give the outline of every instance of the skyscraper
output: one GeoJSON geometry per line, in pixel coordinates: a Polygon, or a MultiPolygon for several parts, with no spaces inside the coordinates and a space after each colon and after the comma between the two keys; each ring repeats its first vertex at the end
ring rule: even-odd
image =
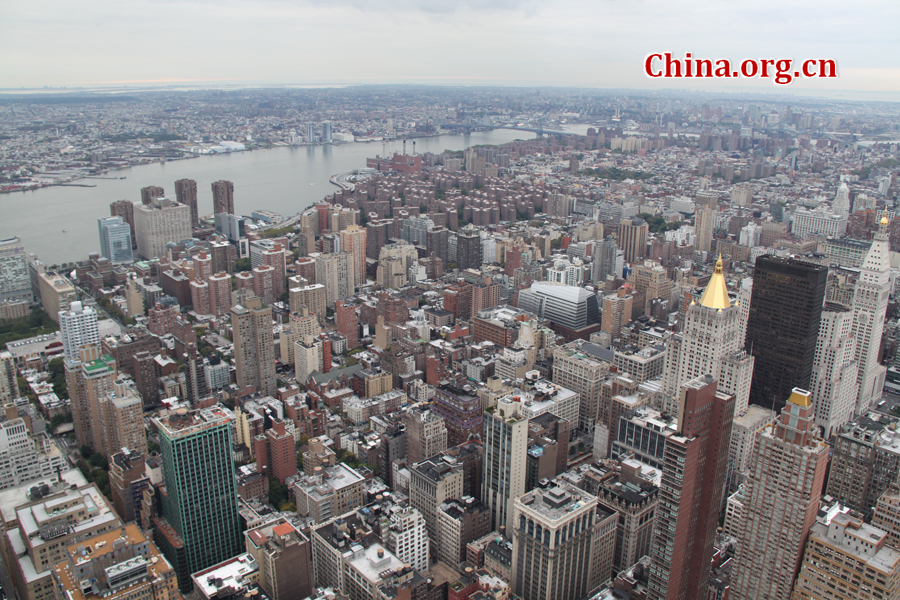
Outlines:
{"type": "Polygon", "coordinates": [[[355,262],[352,255],[346,252],[332,254],[315,254],[316,283],[325,286],[325,293],[326,307],[333,307],[336,300],[343,298],[350,298],[354,296],[355,290],[355,262]]]}
{"type": "Polygon", "coordinates": [[[515,594],[525,600],[576,600],[583,598],[608,579],[612,570],[618,514],[600,507],[596,498],[569,484],[553,481],[550,487],[536,489],[514,500],[514,519],[516,526],[511,532],[513,544],[512,553],[511,586],[515,594]]]}
{"type": "Polygon", "coordinates": [[[154,198],[160,198],[165,197],[164,187],[156,186],[147,186],[141,189],[141,201],[143,205],[147,205],[151,203],[154,198]]]}
{"type": "Polygon", "coordinates": [[[347,339],[348,349],[354,349],[359,345],[358,333],[359,329],[358,324],[358,318],[356,312],[356,304],[348,300],[337,300],[335,304],[335,318],[338,333],[344,335],[347,339]]]}
{"type": "Polygon", "coordinates": [[[669,400],[666,408],[675,413],[675,403],[673,399],[684,383],[705,374],[710,374],[718,380],[718,390],[735,396],[735,415],[741,414],[747,408],[754,363],[754,358],[742,354],[743,312],[737,304],[732,304],[729,297],[721,257],[717,261],[714,273],[700,299],[699,303],[692,301],[685,311],[682,331],[671,338],[667,351],[663,383],[663,392],[669,400]]]}
{"type": "Polygon", "coordinates": [[[701,252],[711,252],[713,232],[715,228],[716,219],[718,211],[714,209],[698,209],[696,212],[694,229],[696,238],[695,249],[701,252]]]}
{"type": "Polygon", "coordinates": [[[233,327],[234,351],[236,370],[236,382],[239,388],[252,388],[265,395],[277,396],[273,337],[272,308],[264,305],[259,297],[252,297],[247,299],[244,305],[239,304],[231,307],[231,319],[233,327]]]}
{"type": "Polygon", "coordinates": [[[456,263],[458,269],[466,269],[470,268],[479,269],[482,267],[482,247],[480,235],[477,231],[465,232],[467,231],[460,231],[457,237],[457,258],[456,263]]]}
{"type": "Polygon", "coordinates": [[[113,264],[129,264],[133,262],[131,231],[131,226],[120,217],[98,218],[98,224],[101,255],[109,260],[113,264]]]}
{"type": "Polygon", "coordinates": [[[232,181],[222,180],[211,183],[214,208],[214,214],[223,213],[233,215],[235,214],[234,203],[234,187],[232,181]]]}
{"type": "Polygon", "coordinates": [[[846,219],[850,216],[850,191],[846,182],[842,182],[838,189],[836,196],[832,204],[832,212],[837,215],[846,219]]]}
{"type": "Polygon", "coordinates": [[[408,413],[405,420],[407,439],[407,464],[414,464],[426,459],[436,456],[447,449],[447,430],[441,417],[431,410],[427,404],[414,406],[408,413]]]}
{"type": "Polygon", "coordinates": [[[666,439],[663,461],[663,471],[650,554],[651,558],[648,598],[652,600],[692,600],[705,597],[723,489],[726,483],[726,471],[734,409],[734,397],[717,391],[717,382],[710,374],[682,384],[678,412],[678,431],[666,439]]]}
{"type": "Polygon", "coordinates": [[[190,574],[237,555],[241,550],[241,526],[237,503],[234,463],[232,457],[233,438],[228,413],[216,407],[195,411],[180,409],[165,416],[152,419],[159,433],[162,468],[166,489],[166,500],[163,505],[165,523],[157,523],[157,538],[169,542],[159,544],[171,564],[175,566],[178,576],[180,590],[185,593],[191,590],[190,574]]]}
{"type": "Polygon", "coordinates": [[[838,513],[828,523],[818,522],[812,527],[798,578],[794,585],[790,600],[842,600],[846,598],[857,600],[871,600],[900,597],[900,551],[893,547],[888,533],[877,527],[865,523],[845,513],[838,513]]]}
{"type": "Polygon", "coordinates": [[[19,397],[19,392],[15,362],[13,355],[7,349],[0,351],[0,403],[5,403],[13,401],[19,397]]]}
{"type": "Polygon", "coordinates": [[[134,203],[127,200],[120,200],[110,203],[110,215],[114,217],[120,217],[130,226],[132,243],[134,248],[136,243],[134,223],[134,203]]]}
{"type": "Polygon", "coordinates": [[[18,237],[13,237],[0,241],[0,301],[32,300],[33,294],[31,287],[27,254],[18,237]]]}
{"type": "Polygon", "coordinates": [[[77,360],[79,356],[78,349],[85,344],[100,344],[97,314],[96,310],[89,306],[85,307],[79,300],[70,304],[69,310],[60,310],[59,315],[60,334],[65,357],[70,360],[77,360]]]}
{"type": "Polygon", "coordinates": [[[749,476],[745,484],[743,516],[738,538],[740,543],[732,578],[733,589],[740,600],[788,598],[801,561],[810,528],[815,524],[828,460],[829,446],[815,435],[815,419],[809,391],[794,388],[775,423],[759,432],[751,461],[749,476]]]}
{"type": "Polygon", "coordinates": [[[746,351],[755,357],[755,366],[749,402],[779,412],[794,387],[809,388],[826,289],[827,267],[806,262],[793,258],[781,258],[767,255],[758,257],[756,262],[745,344],[746,351]]]}
{"type": "Polygon", "coordinates": [[[366,229],[356,225],[350,225],[345,229],[340,231],[341,250],[351,254],[354,265],[354,285],[359,286],[366,284],[366,251],[367,247],[366,240],[367,233],[366,229]]]}
{"type": "Polygon", "coordinates": [[[197,199],[197,181],[190,179],[180,179],[175,182],[175,186],[176,200],[181,204],[187,205],[190,209],[192,226],[195,228],[199,226],[198,197],[197,199]]]}
{"type": "Polygon", "coordinates": [[[636,217],[621,220],[618,227],[618,247],[624,251],[624,259],[626,263],[632,263],[637,261],[646,257],[647,253],[647,242],[649,227],[647,223],[641,218],[636,217]]]}
{"type": "Polygon", "coordinates": [[[159,258],[166,255],[166,245],[170,242],[178,242],[191,239],[192,235],[190,211],[189,207],[165,198],[154,198],[148,205],[140,205],[135,208],[135,226],[138,254],[147,259],[159,258]]]}
{"type": "Polygon", "coordinates": [[[826,303],[822,312],[810,388],[814,410],[816,425],[822,428],[824,438],[829,439],[836,430],[852,419],[856,405],[858,366],[854,359],[856,341],[852,335],[852,312],[844,306],[836,303],[826,303]]]}
{"type": "Polygon", "coordinates": [[[885,211],[861,269],[855,290],[852,304],[853,320],[853,335],[856,340],[856,351],[855,356],[859,371],[857,379],[858,389],[856,412],[861,414],[869,410],[874,400],[880,397],[884,384],[886,368],[878,362],[886,312],[891,289],[888,232],[888,213],[885,211]]]}
{"type": "Polygon", "coordinates": [[[507,533],[513,530],[513,500],[525,493],[527,447],[528,441],[528,418],[522,414],[522,404],[517,397],[506,396],[498,399],[493,411],[487,411],[484,416],[484,440],[482,502],[491,509],[493,531],[505,526],[507,533]]]}

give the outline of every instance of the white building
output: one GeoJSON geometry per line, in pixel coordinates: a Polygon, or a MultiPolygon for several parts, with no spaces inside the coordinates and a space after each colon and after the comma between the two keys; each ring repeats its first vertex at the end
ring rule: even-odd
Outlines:
{"type": "Polygon", "coordinates": [[[96,310],[89,306],[83,306],[82,301],[71,302],[69,311],[63,310],[59,311],[59,320],[60,330],[64,352],[66,359],[74,361],[79,360],[79,349],[82,345],[89,344],[100,345],[97,314],[96,310]]]}
{"type": "Polygon", "coordinates": [[[828,439],[842,425],[851,421],[855,410],[858,393],[857,380],[859,368],[855,360],[856,341],[852,334],[853,326],[853,312],[841,305],[827,302],[822,312],[810,385],[814,409],[816,426],[822,428],[823,438],[828,439]]]}
{"type": "Polygon", "coordinates": [[[386,546],[404,563],[419,571],[426,571],[429,567],[429,540],[425,521],[422,515],[417,509],[410,507],[402,507],[394,505],[389,509],[390,521],[387,527],[382,526],[382,535],[386,546]]]}
{"type": "Polygon", "coordinates": [[[135,205],[134,213],[136,242],[139,255],[147,259],[162,257],[166,255],[166,244],[170,242],[179,242],[192,238],[192,224],[191,209],[186,205],[164,198],[154,198],[149,205],[135,205]]]}
{"type": "Polygon", "coordinates": [[[505,526],[507,532],[513,529],[513,502],[515,498],[525,493],[528,421],[523,412],[523,404],[519,401],[515,401],[510,397],[500,397],[493,409],[485,412],[483,429],[484,433],[484,451],[482,497],[482,502],[492,510],[492,531],[505,526]]]}
{"type": "Polygon", "coordinates": [[[741,355],[744,343],[743,334],[746,328],[746,316],[740,305],[730,303],[721,260],[717,262],[715,271],[698,303],[692,302],[685,312],[684,325],[681,334],[672,337],[666,354],[665,372],[663,376],[664,410],[673,414],[677,413],[677,394],[683,384],[705,374],[711,374],[718,382],[718,390],[736,396],[734,414],[741,414],[748,407],[750,384],[755,359],[751,356],[741,355]]]}
{"type": "Polygon", "coordinates": [[[830,237],[840,237],[846,232],[847,224],[847,218],[827,211],[823,208],[812,210],[798,208],[793,212],[791,230],[793,235],[801,239],[806,239],[813,235],[824,235],[830,237]]]}
{"type": "Polygon", "coordinates": [[[852,305],[853,319],[853,336],[857,343],[855,357],[860,372],[857,379],[858,391],[856,410],[858,414],[865,413],[871,406],[873,400],[879,398],[883,390],[886,368],[878,362],[886,312],[890,291],[890,260],[887,228],[889,223],[886,210],[862,267],[856,288],[852,305]]]}
{"type": "MultiPolygon", "coordinates": [[[[521,392],[522,408],[522,414],[529,420],[548,412],[568,421],[571,425],[578,422],[580,407],[580,401],[579,394],[567,388],[544,379],[533,382],[533,389],[521,392]]],[[[536,370],[533,374],[537,376],[536,370]]]]}
{"type": "Polygon", "coordinates": [[[68,467],[65,456],[46,433],[32,436],[29,432],[24,419],[16,417],[0,423],[0,489],[5,489],[38,479],[55,476],[57,470],[64,470],[68,467]]]}

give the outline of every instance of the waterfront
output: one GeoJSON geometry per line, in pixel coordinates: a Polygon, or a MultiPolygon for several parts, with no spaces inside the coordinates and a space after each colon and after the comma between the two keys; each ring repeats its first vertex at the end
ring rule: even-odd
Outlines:
{"type": "MultiPolygon", "coordinates": [[[[337,190],[328,180],[332,175],[364,168],[366,158],[382,153],[382,142],[330,146],[283,147],[210,156],[146,165],[110,172],[106,176],[125,177],[125,179],[91,179],[79,181],[97,185],[91,188],[58,186],[0,196],[0,239],[19,235],[28,252],[36,254],[47,264],[80,260],[99,248],[97,218],[109,216],[109,203],[122,199],[139,202],[141,188],[150,185],[162,185],[167,195],[174,198],[174,181],[184,178],[195,179],[198,184],[199,208],[201,215],[212,212],[211,182],[221,179],[234,181],[236,211],[248,215],[256,209],[271,210],[287,218],[337,190]]],[[[502,144],[513,140],[534,137],[525,132],[497,129],[491,131],[415,139],[415,150],[420,153],[459,150],[478,144],[502,144]]],[[[387,145],[387,153],[403,151],[402,141],[395,141],[387,145]]],[[[573,126],[572,131],[582,133],[586,126],[573,126]]],[[[408,152],[413,152],[412,139],[405,145],[408,152]]]]}

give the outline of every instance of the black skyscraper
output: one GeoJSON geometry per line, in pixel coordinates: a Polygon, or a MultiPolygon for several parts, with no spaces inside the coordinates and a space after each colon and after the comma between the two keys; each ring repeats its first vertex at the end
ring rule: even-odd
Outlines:
{"type": "Polygon", "coordinates": [[[457,240],[457,268],[462,269],[472,268],[479,269],[482,267],[482,252],[481,239],[479,234],[476,230],[475,232],[459,232],[457,240]]]}
{"type": "Polygon", "coordinates": [[[750,394],[750,403],[781,411],[794,386],[808,390],[826,289],[827,267],[791,258],[779,258],[772,256],[759,256],[756,261],[745,348],[756,358],[750,394]]]}

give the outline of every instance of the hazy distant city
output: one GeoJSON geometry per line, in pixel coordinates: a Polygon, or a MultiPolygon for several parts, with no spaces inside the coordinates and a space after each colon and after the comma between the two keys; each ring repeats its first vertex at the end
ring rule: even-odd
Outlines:
{"type": "Polygon", "coordinates": [[[783,93],[371,85],[338,87],[48,91],[0,94],[0,511],[3,517],[0,575],[4,597],[20,600],[575,600],[900,599],[900,183],[900,103],[793,96],[783,93]]]}

